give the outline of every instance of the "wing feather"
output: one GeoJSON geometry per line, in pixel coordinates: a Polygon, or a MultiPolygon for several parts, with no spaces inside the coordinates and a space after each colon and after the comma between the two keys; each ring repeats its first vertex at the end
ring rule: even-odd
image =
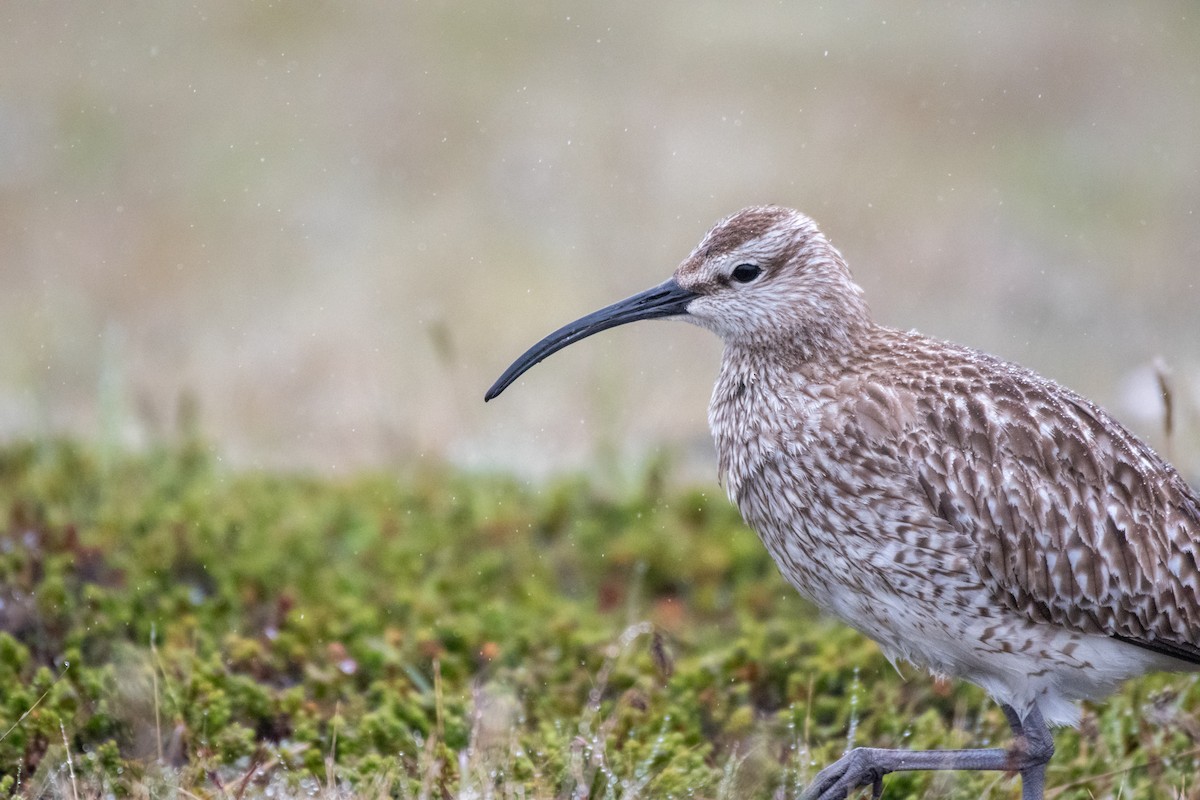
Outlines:
{"type": "Polygon", "coordinates": [[[976,542],[975,565],[996,602],[1035,621],[1053,623],[1084,632],[1101,634],[1200,665],[1200,500],[1173,467],[1096,405],[1054,383],[1025,370],[965,348],[955,348],[953,360],[939,349],[940,365],[924,371],[926,385],[913,387],[922,428],[908,427],[899,447],[932,511],[976,542]]]}

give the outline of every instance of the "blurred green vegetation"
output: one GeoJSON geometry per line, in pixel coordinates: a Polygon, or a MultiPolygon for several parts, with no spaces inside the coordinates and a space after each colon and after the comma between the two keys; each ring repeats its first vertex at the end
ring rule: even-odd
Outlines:
{"type": "MultiPolygon", "coordinates": [[[[96,452],[66,441],[8,446],[0,459],[0,792],[39,796],[184,796],[603,797],[788,797],[851,742],[881,746],[958,747],[1002,741],[1008,736],[999,710],[971,686],[940,684],[910,670],[906,681],[861,636],[819,616],[784,585],[762,547],[721,495],[673,488],[660,464],[622,491],[601,491],[578,477],[532,486],[510,478],[434,466],[334,480],[295,474],[230,472],[199,442],[131,457],[96,452]]],[[[1132,684],[1115,700],[1088,710],[1081,730],[1061,733],[1049,775],[1054,797],[1197,797],[1200,684],[1185,676],[1155,676],[1132,684]]],[[[889,776],[887,797],[1010,797],[1016,786],[1007,776],[949,774],[889,776]]]]}
{"type": "MultiPolygon", "coordinates": [[[[130,0],[123,3],[5,3],[0,80],[0,440],[69,435],[138,449],[172,432],[181,396],[190,396],[229,463],[333,471],[402,464],[426,452],[466,466],[541,476],[594,464],[606,448],[637,459],[664,445],[684,455],[691,477],[712,475],[704,408],[717,366],[718,341],[686,326],[648,326],[607,333],[529,373],[521,400],[482,405],[481,393],[517,353],[568,320],[665,279],[715,221],[747,204],[782,203],[807,211],[844,253],[880,321],[965,343],[1035,368],[1099,402],[1158,445],[1160,410],[1148,366],[1159,356],[1174,370],[1182,408],[1200,407],[1200,135],[1200,13],[1189,3],[808,2],[692,0],[551,3],[471,2],[182,3],[130,0]]],[[[1180,413],[1180,435],[1200,439],[1200,417],[1180,413]]]]}

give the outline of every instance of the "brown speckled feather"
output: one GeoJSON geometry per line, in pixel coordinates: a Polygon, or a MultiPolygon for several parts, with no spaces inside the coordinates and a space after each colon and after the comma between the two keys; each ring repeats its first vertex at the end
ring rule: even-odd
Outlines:
{"type": "Polygon", "coordinates": [[[1081,632],[1107,635],[1200,664],[1200,571],[1196,560],[1200,526],[1197,497],[1171,466],[1094,404],[1050,381],[981,353],[910,334],[881,330],[874,337],[888,355],[878,361],[886,364],[902,354],[902,361],[884,380],[907,384],[917,420],[897,433],[896,445],[933,512],[976,543],[975,568],[997,602],[1037,623],[1052,623],[1081,632]]]}

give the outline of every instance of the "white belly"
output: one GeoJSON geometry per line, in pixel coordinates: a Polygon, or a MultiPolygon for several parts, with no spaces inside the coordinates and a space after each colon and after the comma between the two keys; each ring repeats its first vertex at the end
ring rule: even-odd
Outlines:
{"type": "Polygon", "coordinates": [[[941,571],[937,597],[871,563],[880,553],[864,553],[850,543],[828,536],[810,536],[767,526],[761,536],[785,578],[807,599],[877,642],[890,661],[905,660],[938,675],[959,678],[978,685],[999,702],[1023,712],[1036,705],[1051,725],[1076,725],[1080,717],[1077,700],[1100,698],[1112,692],[1124,681],[1149,671],[1197,669],[1192,665],[1104,636],[1073,632],[1054,625],[1034,623],[996,605],[978,584],[964,577],[955,581],[941,571]]]}

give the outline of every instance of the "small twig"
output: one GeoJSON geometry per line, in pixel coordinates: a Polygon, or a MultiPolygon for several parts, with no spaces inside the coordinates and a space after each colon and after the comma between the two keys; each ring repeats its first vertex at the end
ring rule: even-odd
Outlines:
{"type": "Polygon", "coordinates": [[[70,667],[68,662],[59,674],[45,692],[17,719],[0,737],[0,743],[9,735],[33,712],[65,674],[70,667]]]}
{"type": "Polygon", "coordinates": [[[664,683],[670,679],[674,673],[674,662],[667,648],[663,637],[660,631],[656,629],[653,633],[650,650],[652,658],[661,678],[664,683]]]}
{"type": "Polygon", "coordinates": [[[433,662],[434,680],[435,708],[437,732],[437,737],[439,741],[444,741],[444,720],[443,697],[442,679],[440,663],[440,659],[435,658],[433,662]]]}
{"type": "Polygon", "coordinates": [[[805,713],[803,729],[803,745],[806,753],[810,751],[811,747],[810,738],[810,732],[812,705],[812,701],[815,683],[815,673],[810,673],[810,677],[807,688],[805,703],[805,713]]]}
{"type": "Polygon", "coordinates": [[[1163,405],[1163,423],[1166,454],[1168,459],[1172,458],[1174,431],[1174,402],[1171,381],[1171,372],[1165,361],[1160,357],[1154,360],[1154,369],[1163,405]]]}
{"type": "Polygon", "coordinates": [[[717,795],[718,799],[734,797],[733,791],[738,771],[742,765],[749,757],[749,752],[739,758],[738,745],[735,741],[722,772],[722,776],[717,788],[717,795]]]}
{"type": "Polygon", "coordinates": [[[434,784],[441,775],[443,764],[440,758],[436,758],[438,744],[444,741],[443,696],[440,659],[435,658],[432,663],[434,676],[433,688],[435,703],[435,729],[424,742],[423,754],[418,762],[423,765],[422,783],[418,796],[419,800],[429,800],[434,784]]]}
{"type": "Polygon", "coordinates": [[[419,800],[429,800],[435,782],[441,774],[442,762],[436,755],[438,739],[434,734],[423,741],[423,750],[418,763],[423,770],[421,787],[418,796],[419,800]]]}
{"type": "Polygon", "coordinates": [[[157,673],[158,654],[156,646],[156,625],[152,622],[150,636],[150,648],[154,661],[151,671],[156,733],[157,757],[159,764],[164,763],[163,739],[162,734],[157,673]]]}
{"type": "Polygon", "coordinates": [[[235,790],[234,795],[235,800],[242,800],[250,781],[254,776],[256,772],[268,762],[263,756],[261,752],[257,752],[251,762],[249,768],[242,778],[235,790]]]}
{"type": "Polygon", "coordinates": [[[71,782],[73,800],[78,800],[76,780],[75,774],[73,768],[73,764],[70,745],[65,731],[65,727],[60,718],[60,727],[66,751],[66,755],[69,774],[71,782]]]}
{"type": "Polygon", "coordinates": [[[326,758],[326,764],[327,790],[332,794],[335,784],[335,775],[336,753],[338,730],[337,724],[340,713],[340,700],[335,702],[335,709],[332,724],[332,733],[331,738],[330,751],[326,758]]]}
{"type": "Polygon", "coordinates": [[[229,797],[225,787],[216,771],[213,769],[206,770],[206,774],[210,781],[216,786],[222,797],[229,797]]]}

